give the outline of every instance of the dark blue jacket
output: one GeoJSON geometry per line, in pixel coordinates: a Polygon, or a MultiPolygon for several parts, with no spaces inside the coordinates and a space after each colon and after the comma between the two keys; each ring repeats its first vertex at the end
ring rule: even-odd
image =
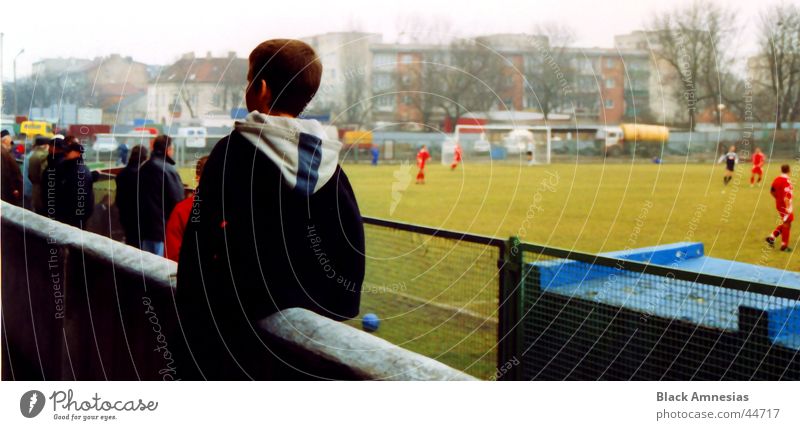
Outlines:
{"type": "Polygon", "coordinates": [[[150,157],[139,169],[139,190],[137,198],[139,209],[138,218],[141,239],[161,242],[165,242],[165,225],[175,205],[184,198],[184,187],[177,171],[174,166],[174,161],[163,153],[153,152],[150,157]]]}
{"type": "MultiPolygon", "coordinates": [[[[54,198],[55,214],[55,219],[61,222],[69,224],[77,227],[84,228],[94,209],[93,179],[90,169],[86,166],[82,157],[71,159],[63,159],[55,165],[54,171],[55,183],[54,194],[48,197],[54,198]]],[[[47,181],[48,172],[51,168],[47,168],[44,174],[44,180],[47,181]]],[[[43,197],[47,200],[47,194],[43,197]]]]}
{"type": "Polygon", "coordinates": [[[117,175],[115,179],[116,185],[115,204],[118,208],[119,220],[125,234],[125,240],[127,244],[140,248],[139,229],[138,194],[145,189],[140,188],[139,179],[139,164],[134,162],[123,168],[117,175]]]}
{"type": "Polygon", "coordinates": [[[255,323],[279,310],[294,307],[305,308],[339,321],[358,316],[365,265],[363,224],[354,193],[345,173],[337,166],[333,177],[315,193],[308,195],[286,186],[278,166],[236,131],[216,144],[205,166],[183,240],[178,268],[177,299],[181,321],[194,357],[184,367],[184,378],[229,379],[265,378],[292,379],[303,377],[284,366],[269,353],[254,333],[255,323]],[[194,373],[196,360],[204,374],[194,373]]]}

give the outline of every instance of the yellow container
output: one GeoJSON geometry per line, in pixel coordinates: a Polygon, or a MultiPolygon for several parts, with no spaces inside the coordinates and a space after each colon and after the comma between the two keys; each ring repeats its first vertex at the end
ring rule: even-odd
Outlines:
{"type": "Polygon", "coordinates": [[[628,142],[667,142],[669,138],[669,129],[666,127],[657,125],[637,124],[621,124],[620,126],[624,140],[628,142]]]}

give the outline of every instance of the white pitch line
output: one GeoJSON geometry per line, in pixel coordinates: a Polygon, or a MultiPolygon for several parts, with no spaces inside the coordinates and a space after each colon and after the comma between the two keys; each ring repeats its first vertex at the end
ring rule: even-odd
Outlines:
{"type": "Polygon", "coordinates": [[[474,311],[460,307],[440,303],[432,301],[416,296],[400,292],[396,292],[392,291],[391,293],[412,300],[448,311],[460,314],[485,321],[494,322],[492,323],[498,324],[499,322],[497,317],[489,317],[474,311]]]}

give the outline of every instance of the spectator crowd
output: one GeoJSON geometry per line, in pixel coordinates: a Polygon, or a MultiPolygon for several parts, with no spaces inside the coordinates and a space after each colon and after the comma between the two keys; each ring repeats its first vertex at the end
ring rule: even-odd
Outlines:
{"type": "MultiPolygon", "coordinates": [[[[95,208],[94,185],[100,173],[90,171],[84,160],[84,147],[76,137],[57,134],[51,138],[37,136],[27,150],[18,151],[8,131],[2,130],[2,200],[18,206],[22,206],[39,214],[84,230],[95,208]]],[[[149,149],[142,145],[137,145],[124,157],[127,163],[116,177],[116,204],[127,244],[161,256],[165,256],[166,227],[173,210],[184,198],[184,188],[172,158],[174,148],[171,137],[162,134],[152,141],[149,149]]],[[[176,261],[180,243],[172,243],[175,254],[170,257],[176,261]]],[[[182,231],[178,227],[171,229],[173,236],[182,235],[182,231]]],[[[178,226],[182,223],[176,219],[174,225],[178,226]]]]}

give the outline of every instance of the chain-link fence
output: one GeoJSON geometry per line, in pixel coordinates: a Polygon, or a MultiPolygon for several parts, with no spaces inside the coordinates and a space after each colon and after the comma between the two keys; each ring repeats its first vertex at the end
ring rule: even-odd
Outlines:
{"type": "Polygon", "coordinates": [[[800,380],[800,291],[790,288],[744,281],[633,261],[522,244],[522,255],[519,261],[522,274],[515,298],[519,305],[514,334],[518,343],[512,349],[521,363],[514,378],[532,380],[800,380]]]}
{"type": "MultiPolygon", "coordinates": [[[[380,327],[374,334],[403,347],[435,359],[477,377],[488,379],[496,373],[498,333],[498,285],[499,275],[497,265],[503,242],[496,239],[375,219],[365,218],[366,246],[366,274],[363,288],[361,308],[362,316],[372,312],[380,318],[380,327]]],[[[360,319],[349,323],[360,325],[360,319]]]]}

